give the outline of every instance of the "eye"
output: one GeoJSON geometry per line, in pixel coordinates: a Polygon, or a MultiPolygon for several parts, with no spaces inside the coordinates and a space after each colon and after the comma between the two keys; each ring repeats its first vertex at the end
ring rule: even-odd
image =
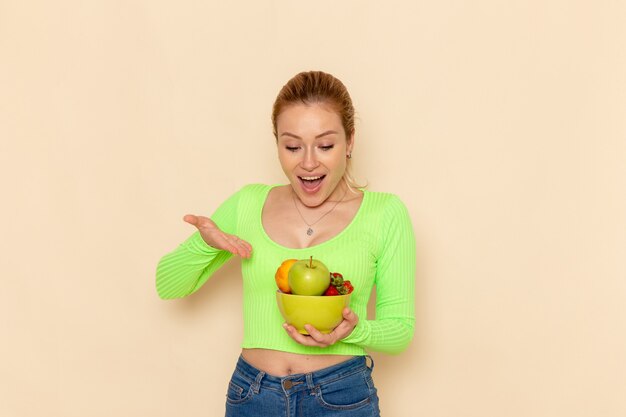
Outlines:
{"type": "Polygon", "coordinates": [[[286,146],[285,148],[289,151],[292,152],[296,152],[299,148],[299,147],[286,146]]]}
{"type": "Polygon", "coordinates": [[[321,149],[324,151],[328,151],[332,149],[333,149],[334,145],[327,145],[325,146],[320,146],[320,150],[321,149]]]}

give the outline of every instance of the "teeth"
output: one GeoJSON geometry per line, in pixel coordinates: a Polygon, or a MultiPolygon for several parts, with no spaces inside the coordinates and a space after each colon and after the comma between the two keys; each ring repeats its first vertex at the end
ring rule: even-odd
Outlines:
{"type": "Polygon", "coordinates": [[[302,178],[304,180],[308,181],[312,181],[322,178],[322,176],[318,176],[314,177],[299,177],[302,178]]]}

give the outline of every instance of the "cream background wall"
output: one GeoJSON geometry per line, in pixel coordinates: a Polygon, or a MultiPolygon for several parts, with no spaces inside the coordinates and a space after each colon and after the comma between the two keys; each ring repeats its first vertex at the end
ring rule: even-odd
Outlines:
{"type": "Polygon", "coordinates": [[[374,190],[398,193],[410,209],[418,242],[418,325],[413,345],[399,357],[375,354],[377,382],[384,416],[473,417],[626,416],[626,313],[623,305],[626,294],[626,3],[615,1],[319,1],[27,1],[0,1],[0,311],[0,415],[4,417],[221,416],[227,382],[237,357],[241,333],[240,266],[231,262],[191,298],[174,301],[160,301],[153,287],[157,260],[193,232],[180,218],[188,212],[208,214],[227,196],[247,182],[283,182],[275,154],[269,118],[273,98],[287,79],[301,70],[322,69],[340,77],[351,91],[359,116],[354,157],[356,175],[374,190]]]}

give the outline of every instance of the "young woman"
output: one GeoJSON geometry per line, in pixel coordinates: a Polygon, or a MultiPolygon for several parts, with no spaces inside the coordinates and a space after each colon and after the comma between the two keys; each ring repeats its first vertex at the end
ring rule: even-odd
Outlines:
{"type": "Polygon", "coordinates": [[[368,191],[355,185],[349,173],[351,154],[355,142],[354,109],[345,85],[328,73],[313,71],[297,74],[281,89],[274,104],[272,118],[279,161],[288,181],[286,185],[249,184],[233,194],[209,217],[186,215],[183,219],[198,229],[194,234],[158,263],[156,284],[158,293],[164,299],[184,297],[198,290],[215,271],[234,255],[242,259],[244,306],[244,336],[241,355],[227,389],[226,416],[379,416],[377,392],[372,379],[373,361],[367,361],[366,349],[396,354],[405,349],[413,336],[415,253],[413,229],[405,206],[394,194],[368,191]],[[305,259],[311,256],[322,261],[332,271],[341,272],[354,286],[350,307],[343,311],[344,320],[328,335],[308,325],[306,336],[285,323],[276,304],[275,270],[286,259],[305,259]],[[366,308],[374,284],[376,288],[376,318],[366,320],[366,308]]]}

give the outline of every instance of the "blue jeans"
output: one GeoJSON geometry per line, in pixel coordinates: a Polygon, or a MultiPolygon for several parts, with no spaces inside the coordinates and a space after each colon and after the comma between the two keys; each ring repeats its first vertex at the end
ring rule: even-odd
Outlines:
{"type": "Polygon", "coordinates": [[[226,402],[226,417],[321,417],[325,416],[360,417],[379,417],[378,396],[371,376],[374,361],[368,368],[365,356],[358,356],[338,364],[307,374],[297,374],[280,377],[268,374],[252,366],[240,357],[228,388],[226,402]]]}

